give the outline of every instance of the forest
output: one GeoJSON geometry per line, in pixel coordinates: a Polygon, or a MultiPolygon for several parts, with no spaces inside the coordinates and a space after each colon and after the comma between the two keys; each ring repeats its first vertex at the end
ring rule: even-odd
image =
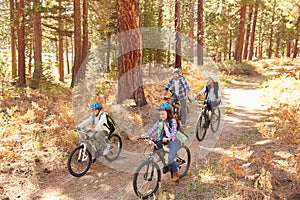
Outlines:
{"type": "Polygon", "coordinates": [[[0,7],[0,161],[0,199],[97,199],[100,193],[107,199],[137,199],[132,190],[132,173],[116,171],[97,161],[86,179],[75,179],[68,174],[66,163],[69,153],[79,142],[76,127],[79,121],[89,114],[88,105],[98,100],[119,124],[125,151],[134,151],[144,146],[136,139],[152,124],[157,105],[162,102],[161,95],[173,69],[178,67],[194,93],[199,92],[204,86],[209,73],[219,78],[224,98],[222,117],[224,125],[213,137],[218,139],[212,147],[205,143],[213,139],[209,137],[202,142],[195,141],[195,125],[191,121],[186,130],[192,140],[190,148],[197,153],[209,148],[211,153],[204,157],[194,156],[190,172],[178,185],[172,186],[163,178],[163,187],[153,199],[300,199],[300,122],[300,66],[299,49],[300,29],[300,0],[188,0],[118,0],[114,1],[100,0],[0,0],[0,7]],[[121,180],[111,177],[116,172],[121,180]],[[85,184],[92,184],[91,189],[85,184]]]}

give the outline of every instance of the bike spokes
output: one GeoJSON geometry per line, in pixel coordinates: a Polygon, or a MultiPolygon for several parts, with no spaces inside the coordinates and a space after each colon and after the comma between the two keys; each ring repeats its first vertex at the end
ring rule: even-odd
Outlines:
{"type": "Polygon", "coordinates": [[[196,130],[196,136],[199,141],[202,141],[204,138],[206,134],[207,128],[207,124],[206,120],[207,120],[205,116],[201,113],[201,114],[198,119],[197,121],[196,130]]]}
{"type": "Polygon", "coordinates": [[[138,167],[134,175],[133,185],[135,193],[140,197],[144,199],[151,197],[158,190],[161,177],[161,172],[158,165],[156,163],[148,162],[150,161],[145,161],[138,167]]]}
{"type": "Polygon", "coordinates": [[[191,154],[189,149],[185,146],[181,146],[176,155],[176,162],[179,169],[179,177],[181,178],[186,175],[189,169],[191,160],[191,154]]]}
{"type": "Polygon", "coordinates": [[[90,167],[92,162],[92,157],[88,150],[85,147],[84,149],[84,145],[81,145],[72,150],[72,151],[70,154],[68,161],[68,169],[70,173],[71,174],[76,177],[80,177],[86,174],[90,167]]]}
{"type": "Polygon", "coordinates": [[[122,143],[121,138],[119,135],[113,134],[108,138],[109,140],[110,150],[108,154],[104,156],[108,161],[112,161],[116,160],[121,152],[122,147],[122,143]]]}
{"type": "Polygon", "coordinates": [[[212,132],[216,132],[218,130],[220,123],[220,115],[221,115],[219,107],[216,107],[213,113],[212,112],[211,121],[211,128],[212,132]]]}

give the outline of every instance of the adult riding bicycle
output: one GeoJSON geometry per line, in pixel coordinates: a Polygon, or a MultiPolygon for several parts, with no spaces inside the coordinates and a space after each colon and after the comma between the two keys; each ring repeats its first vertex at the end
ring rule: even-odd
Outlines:
{"type": "Polygon", "coordinates": [[[201,109],[201,111],[197,121],[196,128],[196,136],[199,141],[201,141],[205,138],[207,130],[209,127],[209,125],[213,133],[217,131],[219,127],[220,123],[220,120],[221,114],[219,106],[211,108],[214,110],[208,110],[207,107],[207,99],[200,99],[196,98],[195,100],[197,100],[201,109]]]}
{"type": "MultiPolygon", "coordinates": [[[[159,150],[156,144],[161,140],[148,137],[142,137],[139,139],[151,141],[150,145],[151,144],[155,144],[154,145],[153,151],[147,155],[146,160],[141,163],[137,168],[134,175],[133,182],[133,187],[136,194],[139,198],[146,199],[154,195],[157,191],[160,185],[161,179],[161,170],[165,174],[171,172],[171,178],[173,174],[171,168],[171,166],[165,159],[163,155],[168,154],[169,150],[168,146],[164,146],[164,148],[159,150]]],[[[184,177],[187,173],[189,169],[191,161],[191,154],[189,148],[182,143],[176,155],[175,160],[179,169],[179,178],[184,177]]]]}
{"type": "MultiPolygon", "coordinates": [[[[78,128],[78,134],[81,141],[81,144],[74,148],[71,152],[69,156],[67,165],[69,170],[70,174],[76,177],[80,177],[85,175],[91,166],[92,163],[99,157],[103,155],[103,149],[97,149],[95,145],[96,140],[94,135],[95,133],[90,130],[84,130],[78,128]]],[[[105,140],[110,146],[108,154],[104,156],[106,160],[111,161],[116,160],[121,152],[122,146],[122,141],[120,135],[113,133],[111,133],[106,136],[105,140]]]]}

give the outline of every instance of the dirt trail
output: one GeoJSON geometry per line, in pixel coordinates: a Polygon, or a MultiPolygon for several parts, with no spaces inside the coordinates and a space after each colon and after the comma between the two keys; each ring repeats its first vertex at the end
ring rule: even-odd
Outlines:
{"type": "MultiPolygon", "coordinates": [[[[132,186],[133,173],[111,168],[100,162],[95,162],[87,174],[80,178],[75,178],[68,173],[67,169],[54,171],[33,176],[34,180],[27,180],[27,185],[35,185],[30,189],[30,193],[18,195],[18,199],[52,199],[73,200],[116,199],[124,199],[126,200],[137,199],[132,186]]],[[[219,159],[221,154],[230,148],[231,144],[235,144],[249,129],[249,134],[259,134],[254,132],[256,122],[260,119],[260,114],[263,110],[261,106],[260,93],[258,86],[263,77],[260,76],[232,82],[224,91],[225,95],[224,108],[226,105],[227,112],[222,125],[217,133],[212,134],[210,129],[205,140],[201,143],[196,140],[194,132],[194,126],[188,126],[187,130],[190,134],[191,140],[189,144],[192,154],[192,165],[190,173],[194,171],[196,162],[198,163],[205,162],[206,159],[214,160],[219,159]]],[[[175,194],[173,199],[177,199],[176,195],[185,190],[191,180],[191,173],[182,179],[178,185],[172,186],[168,183],[169,174],[163,176],[162,184],[163,190],[175,194]]],[[[142,148],[145,144],[127,140],[128,141],[124,141],[124,146],[130,146],[137,149],[142,148]]],[[[124,162],[123,167],[133,171],[135,164],[128,163],[124,162]]],[[[121,162],[126,159],[126,154],[122,154],[117,162],[121,162]]],[[[15,199],[15,196],[11,198],[9,199],[15,199]]],[[[192,119],[189,124],[193,123],[192,119]]]]}

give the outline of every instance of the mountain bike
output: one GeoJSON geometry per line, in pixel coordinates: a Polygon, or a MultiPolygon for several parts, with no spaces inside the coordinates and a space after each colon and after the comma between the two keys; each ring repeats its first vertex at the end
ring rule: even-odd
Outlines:
{"type": "MultiPolygon", "coordinates": [[[[163,174],[170,172],[172,177],[171,165],[167,162],[162,154],[169,154],[169,149],[167,145],[162,149],[158,150],[156,143],[162,140],[155,139],[148,137],[143,137],[139,139],[151,141],[150,145],[154,143],[154,148],[152,152],[147,155],[146,160],[141,163],[137,168],[134,175],[133,182],[133,187],[136,194],[139,198],[146,199],[153,196],[158,189],[160,185],[161,179],[161,173],[160,162],[162,162],[162,170],[163,174]],[[160,161],[155,160],[159,157],[160,161]]],[[[179,178],[184,177],[187,173],[189,169],[191,162],[191,154],[189,148],[183,144],[182,144],[177,153],[175,160],[179,169],[179,178]]]]}
{"type": "MultiPolygon", "coordinates": [[[[103,156],[103,149],[97,149],[95,145],[95,140],[94,133],[89,130],[78,129],[78,134],[81,141],[81,144],[74,148],[71,152],[69,156],[67,164],[70,174],[76,177],[80,177],[85,175],[91,166],[93,162],[95,162],[96,158],[103,156]]],[[[122,146],[122,142],[121,137],[117,134],[110,133],[106,137],[106,142],[110,145],[110,149],[108,154],[104,156],[106,160],[111,161],[116,160],[121,152],[122,146]]]]}
{"type": "Polygon", "coordinates": [[[201,111],[197,121],[196,128],[196,136],[198,140],[198,141],[202,141],[205,137],[207,132],[208,127],[210,126],[213,133],[217,131],[219,127],[221,114],[220,110],[218,106],[213,108],[215,110],[209,112],[209,111],[207,108],[207,99],[195,99],[198,101],[200,108],[201,106],[201,111]]]}

